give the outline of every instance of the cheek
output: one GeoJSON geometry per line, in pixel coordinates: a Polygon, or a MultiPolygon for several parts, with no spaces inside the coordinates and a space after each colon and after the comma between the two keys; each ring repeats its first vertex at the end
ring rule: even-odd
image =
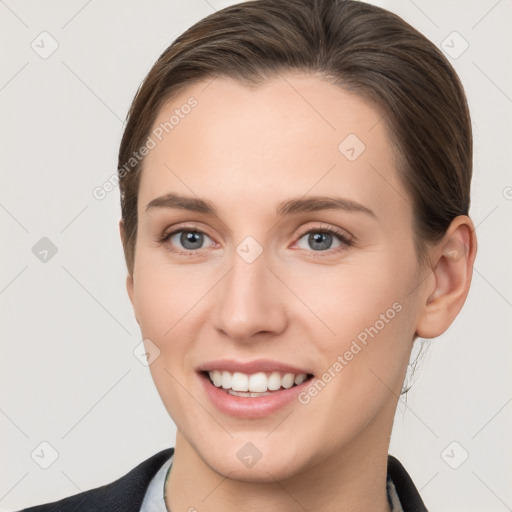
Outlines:
{"type": "Polygon", "coordinates": [[[164,261],[150,261],[141,257],[135,270],[134,287],[134,302],[143,335],[150,337],[165,338],[170,337],[177,326],[184,320],[189,320],[204,295],[213,284],[213,280],[203,273],[194,270],[190,264],[183,269],[176,265],[171,266],[164,261]]]}
{"type": "Polygon", "coordinates": [[[163,404],[177,425],[182,428],[186,428],[186,422],[197,415],[197,411],[187,412],[187,396],[182,387],[187,387],[187,381],[183,374],[183,368],[191,368],[186,358],[194,341],[190,323],[198,309],[196,305],[204,293],[197,284],[196,280],[179,268],[171,268],[156,261],[149,262],[149,258],[145,260],[142,256],[137,263],[134,285],[134,302],[143,340],[150,340],[154,345],[148,345],[149,351],[155,344],[159,351],[158,355],[150,365],[149,370],[163,404]]]}
{"type": "Polygon", "coordinates": [[[316,320],[315,349],[324,374],[316,376],[327,385],[319,384],[323,398],[317,403],[331,403],[333,415],[344,421],[358,410],[369,419],[386,403],[395,396],[399,396],[412,347],[416,310],[415,295],[410,293],[414,287],[416,273],[412,259],[400,260],[399,256],[395,257],[389,256],[367,264],[344,268],[323,277],[317,273],[312,287],[301,280],[302,289],[298,291],[318,314],[324,325],[316,320]],[[366,397],[364,412],[361,408],[360,397],[366,397]]]}
{"type": "Polygon", "coordinates": [[[169,290],[164,281],[157,279],[155,273],[145,273],[143,272],[139,274],[134,287],[134,300],[142,333],[145,338],[160,338],[173,324],[173,315],[172,311],[176,309],[179,287],[169,290]]]}
{"type": "MultiPolygon", "coordinates": [[[[331,336],[329,343],[323,344],[322,352],[329,357],[328,368],[337,362],[338,375],[342,376],[338,381],[338,390],[355,399],[362,396],[368,397],[368,407],[373,400],[376,408],[380,402],[388,399],[390,394],[399,395],[412,348],[417,308],[415,293],[410,293],[414,286],[416,273],[411,262],[395,262],[390,259],[388,265],[376,267],[379,271],[371,270],[358,276],[346,277],[344,292],[338,292],[340,299],[336,309],[327,303],[323,307],[330,307],[329,313],[336,336],[331,336]]],[[[348,410],[357,404],[348,404],[348,410]]],[[[331,288],[331,296],[336,296],[331,288]]]]}
{"type": "Polygon", "coordinates": [[[289,282],[294,282],[294,292],[316,317],[308,313],[304,318],[311,318],[310,326],[315,325],[314,329],[322,345],[322,351],[327,354],[341,350],[347,342],[360,336],[363,341],[369,330],[374,333],[376,329],[383,334],[396,328],[397,324],[405,316],[409,316],[409,311],[405,313],[404,304],[410,302],[409,292],[414,271],[407,272],[407,263],[395,262],[393,257],[386,259],[379,255],[363,263],[340,265],[339,268],[332,267],[315,269],[314,275],[305,268],[288,276],[289,282]]]}

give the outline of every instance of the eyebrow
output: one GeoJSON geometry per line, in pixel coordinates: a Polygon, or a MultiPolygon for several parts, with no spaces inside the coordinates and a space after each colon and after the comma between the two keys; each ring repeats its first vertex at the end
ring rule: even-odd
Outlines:
{"type": "MultiPolygon", "coordinates": [[[[362,212],[376,218],[375,214],[372,210],[357,202],[345,198],[325,196],[311,196],[307,198],[294,198],[281,202],[277,208],[276,213],[279,217],[283,217],[287,215],[325,210],[340,210],[354,212],[362,212]]],[[[211,202],[196,197],[186,196],[175,193],[169,193],[151,200],[146,207],[146,212],[152,208],[180,209],[219,217],[216,209],[211,202]]]]}

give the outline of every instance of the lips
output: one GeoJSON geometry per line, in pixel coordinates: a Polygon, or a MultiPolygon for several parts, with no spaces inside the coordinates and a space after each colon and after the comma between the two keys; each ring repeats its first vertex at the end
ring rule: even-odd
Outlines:
{"type": "Polygon", "coordinates": [[[308,369],[274,361],[262,359],[248,362],[229,360],[220,360],[208,362],[198,367],[198,372],[207,395],[216,407],[222,412],[239,417],[253,418],[266,416],[287,405],[293,400],[304,386],[308,385],[313,375],[308,369]]]}
{"type": "Polygon", "coordinates": [[[299,374],[302,373],[311,374],[312,372],[308,369],[290,365],[268,359],[262,359],[250,361],[239,361],[224,359],[207,362],[201,365],[196,370],[210,372],[208,371],[219,370],[221,371],[225,370],[232,373],[237,372],[248,374],[251,374],[259,372],[274,372],[299,374]]]}

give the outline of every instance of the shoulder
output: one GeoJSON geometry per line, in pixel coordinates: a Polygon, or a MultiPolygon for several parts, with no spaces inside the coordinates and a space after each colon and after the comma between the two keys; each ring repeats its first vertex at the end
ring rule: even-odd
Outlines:
{"type": "Polygon", "coordinates": [[[394,487],[401,506],[404,512],[428,512],[426,507],[412,479],[398,459],[391,455],[388,455],[388,463],[387,468],[388,480],[391,480],[394,487]]]}
{"type": "Polygon", "coordinates": [[[58,501],[24,509],[21,512],[139,512],[143,500],[150,481],[164,463],[174,453],[174,448],[168,448],[157,453],[142,462],[122,477],[106,485],[71,496],[58,501]]]}

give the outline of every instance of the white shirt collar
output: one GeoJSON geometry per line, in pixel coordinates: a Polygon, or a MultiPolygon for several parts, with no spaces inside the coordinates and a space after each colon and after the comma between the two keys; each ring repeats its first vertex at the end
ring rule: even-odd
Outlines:
{"type": "Polygon", "coordinates": [[[151,480],[147,490],[141,507],[139,512],[168,512],[165,503],[164,495],[165,491],[165,482],[173,460],[173,456],[171,456],[163,465],[151,480]]]}

